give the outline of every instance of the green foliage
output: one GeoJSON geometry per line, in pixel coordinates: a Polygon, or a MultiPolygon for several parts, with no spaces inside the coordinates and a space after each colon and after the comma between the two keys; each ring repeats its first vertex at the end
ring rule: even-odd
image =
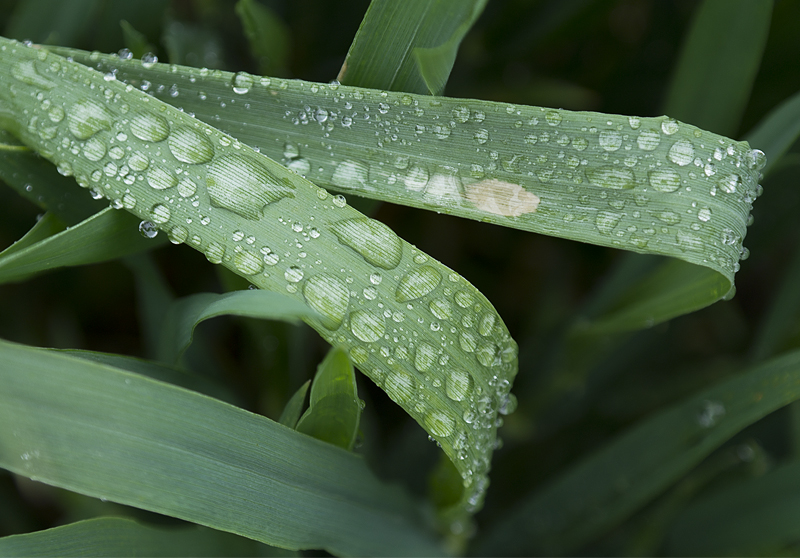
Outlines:
{"type": "Polygon", "coordinates": [[[0,16],[0,36],[43,44],[31,47],[0,37],[0,181],[0,335],[0,555],[284,555],[288,550],[323,550],[338,555],[632,555],[795,554],[797,549],[797,460],[800,455],[800,317],[797,194],[800,77],[793,69],[800,7],[790,2],[704,0],[689,4],[656,2],[315,1],[63,2],[16,0],[0,16]]]}

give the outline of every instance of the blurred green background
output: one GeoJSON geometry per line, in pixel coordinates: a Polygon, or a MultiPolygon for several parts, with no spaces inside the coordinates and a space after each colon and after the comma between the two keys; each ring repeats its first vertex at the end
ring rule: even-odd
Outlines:
{"type": "MultiPolygon", "coordinates": [[[[521,404],[500,432],[505,447],[497,451],[485,509],[477,515],[479,529],[488,528],[525,495],[648,414],[741,370],[761,358],[800,346],[800,317],[795,313],[779,339],[766,349],[756,341],[771,308],[791,305],[791,285],[800,280],[798,164],[798,145],[764,183],[764,194],[754,206],[755,221],[745,242],[752,256],[741,264],[735,299],[636,334],[562,386],[553,375],[559,358],[559,340],[616,268],[631,257],[625,253],[388,204],[354,203],[394,229],[403,238],[462,274],[492,301],[520,346],[520,370],[515,390],[521,404]]],[[[643,116],[660,116],[677,57],[698,1],[684,0],[494,0],[464,40],[445,93],[449,96],[643,116]]],[[[0,33],[13,38],[113,53],[128,45],[134,28],[162,61],[260,73],[264,68],[284,77],[326,82],[335,78],[369,3],[365,0],[261,0],[276,15],[276,57],[254,58],[231,0],[73,0],[0,1],[0,33]],[[127,43],[120,19],[129,23],[127,43]]],[[[246,284],[188,247],[167,245],[153,252],[150,259],[65,269],[0,289],[0,337],[32,345],[147,356],[146,334],[139,325],[140,291],[153,281],[164,281],[176,295],[244,288],[246,284]]],[[[188,359],[198,371],[225,382],[238,405],[276,419],[290,394],[311,375],[327,349],[310,328],[224,317],[202,324],[188,359]]],[[[645,512],[663,509],[664,500],[685,489],[690,498],[764,474],[777,464],[800,457],[800,413],[791,405],[747,428],[706,460],[705,469],[650,505],[645,512]]],[[[401,480],[421,495],[426,491],[426,474],[439,455],[422,430],[367,379],[359,377],[361,395],[366,401],[361,448],[381,475],[401,480]]],[[[761,67],[735,138],[742,138],[770,109],[799,90],[800,1],[777,0],[761,67]]],[[[119,513],[118,506],[93,501],[0,473],[0,536],[45,528],[101,513],[119,513]]],[[[588,554],[659,553],[669,522],[653,535],[635,517],[581,551],[588,554]]],[[[10,245],[31,227],[40,211],[9,188],[0,188],[0,249],[10,245]]]]}

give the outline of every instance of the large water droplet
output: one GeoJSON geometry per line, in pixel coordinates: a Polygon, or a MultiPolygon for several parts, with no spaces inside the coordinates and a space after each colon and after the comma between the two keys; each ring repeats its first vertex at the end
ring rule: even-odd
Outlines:
{"type": "Polygon", "coordinates": [[[478,325],[478,331],[481,335],[485,337],[490,335],[493,333],[496,323],[497,318],[496,314],[490,312],[486,312],[481,318],[478,325]]]}
{"type": "Polygon", "coordinates": [[[154,224],[148,221],[141,221],[138,228],[141,235],[146,238],[151,239],[157,236],[158,230],[154,224]]]}
{"type": "Polygon", "coordinates": [[[667,135],[672,135],[678,132],[679,128],[679,123],[675,120],[670,118],[663,121],[661,125],[662,132],[667,135]]]}
{"type": "Polygon", "coordinates": [[[453,433],[455,426],[455,419],[448,413],[442,410],[435,410],[425,416],[424,420],[429,432],[438,437],[445,437],[449,436],[453,433]]]}
{"type": "Polygon", "coordinates": [[[396,292],[395,297],[398,302],[404,302],[414,300],[422,297],[428,294],[432,291],[440,284],[442,277],[440,273],[434,268],[430,266],[423,266],[410,272],[400,280],[396,292]]]}
{"type": "Polygon", "coordinates": [[[674,170],[669,168],[664,168],[651,171],[648,174],[648,179],[651,186],[656,190],[662,192],[674,192],[680,187],[681,181],[681,175],[674,170]]]}
{"type": "Polygon", "coordinates": [[[479,144],[486,144],[489,139],[489,131],[485,129],[478,129],[474,134],[474,140],[479,144]]]}
{"type": "Polygon", "coordinates": [[[469,397],[472,391],[474,382],[473,378],[467,371],[460,369],[455,369],[450,372],[446,379],[445,390],[446,396],[455,401],[462,401],[469,397]]]}
{"type": "Polygon", "coordinates": [[[730,194],[736,192],[738,186],[742,185],[741,177],[737,174],[729,174],[719,178],[717,182],[721,189],[723,191],[730,194]]]}
{"type": "Polygon", "coordinates": [[[424,372],[430,369],[437,361],[437,353],[435,348],[427,343],[423,342],[418,345],[415,353],[414,364],[415,368],[420,372],[424,372]]]}
{"type": "Polygon", "coordinates": [[[658,146],[662,137],[656,130],[643,130],[639,135],[637,139],[637,144],[642,151],[654,151],[658,146]]]}
{"type": "Polygon", "coordinates": [[[404,182],[406,189],[414,191],[420,191],[424,189],[429,180],[429,171],[422,167],[414,165],[409,170],[404,180],[404,182]]]}
{"type": "Polygon", "coordinates": [[[416,391],[416,382],[411,375],[403,371],[396,371],[389,374],[384,383],[384,387],[387,394],[395,401],[399,403],[405,403],[411,401],[416,391]]]}
{"type": "Polygon", "coordinates": [[[622,146],[622,137],[620,133],[612,130],[603,130],[599,136],[599,143],[602,148],[607,151],[616,151],[622,146]]]}
{"type": "Polygon", "coordinates": [[[488,367],[495,366],[500,364],[500,359],[497,346],[493,343],[484,343],[476,348],[475,353],[478,361],[484,366],[488,367]]]}
{"type": "Polygon", "coordinates": [[[153,222],[157,224],[161,224],[165,223],[169,220],[171,216],[171,212],[169,208],[165,205],[161,204],[156,204],[151,208],[150,212],[150,216],[153,222]]]}
{"type": "Polygon", "coordinates": [[[110,130],[114,117],[113,113],[103,105],[91,100],[82,100],[74,104],[69,110],[69,114],[67,119],[69,131],[79,140],[87,140],[101,130],[110,130]]]}
{"type": "Polygon", "coordinates": [[[550,126],[556,126],[560,124],[562,120],[561,114],[555,111],[551,111],[546,114],[545,118],[547,122],[550,126]]]}
{"type": "Polygon", "coordinates": [[[246,250],[237,248],[237,251],[233,258],[234,265],[240,272],[246,275],[252,275],[259,273],[264,269],[259,257],[246,250]]]}
{"type": "Polygon", "coordinates": [[[630,169],[609,167],[592,168],[586,171],[587,178],[592,184],[608,188],[619,189],[630,189],[636,186],[634,174],[630,169]]]}
{"type": "Polygon", "coordinates": [[[207,181],[207,189],[213,205],[226,209],[248,219],[259,219],[264,206],[286,197],[293,197],[294,187],[288,179],[278,181],[259,161],[239,155],[229,155],[215,159],[208,170],[207,181]]]}
{"type": "Polygon", "coordinates": [[[11,75],[20,82],[43,89],[49,90],[55,87],[55,83],[41,75],[37,70],[35,61],[31,60],[27,60],[13,65],[11,69],[11,75]]]}
{"type": "Polygon", "coordinates": [[[106,144],[101,140],[97,138],[91,138],[83,145],[83,155],[90,161],[94,162],[98,161],[104,157],[106,153],[106,144]]]}
{"type": "Polygon", "coordinates": [[[385,332],[385,324],[383,316],[372,311],[360,310],[356,310],[351,313],[350,318],[350,328],[354,336],[360,340],[366,342],[375,342],[382,338],[385,332]]]}
{"type": "Polygon", "coordinates": [[[694,158],[694,148],[692,143],[687,140],[678,140],[673,144],[668,153],[669,160],[680,166],[685,166],[690,164],[694,158]]]}
{"type": "Polygon", "coordinates": [[[442,299],[435,299],[430,302],[429,309],[438,319],[445,320],[451,319],[452,315],[452,310],[450,302],[446,300],[442,299]]]}
{"type": "Polygon", "coordinates": [[[147,173],[147,183],[153,188],[159,190],[163,190],[171,188],[178,184],[178,180],[176,176],[160,166],[153,166],[147,173]]]}
{"type": "Polygon", "coordinates": [[[303,294],[307,304],[322,316],[321,320],[324,327],[331,330],[339,328],[347,312],[349,301],[349,291],[346,285],[339,279],[329,274],[318,274],[308,279],[303,287],[303,294]]]}
{"type": "Polygon", "coordinates": [[[141,112],[134,116],[130,122],[130,129],[133,135],[142,141],[151,142],[160,142],[167,138],[169,134],[169,126],[167,120],[162,116],[146,112],[141,112]]]}
{"type": "Polygon", "coordinates": [[[221,263],[224,257],[225,253],[225,248],[217,242],[212,241],[207,247],[204,252],[209,262],[216,264],[221,263]]]}
{"type": "Polygon", "coordinates": [[[232,88],[235,93],[240,94],[244,94],[248,93],[254,82],[253,76],[244,72],[237,72],[232,79],[232,88]]]}
{"type": "Polygon", "coordinates": [[[621,218],[620,214],[605,211],[601,211],[597,213],[596,221],[596,225],[600,233],[609,235],[618,224],[621,218]]]}
{"type": "Polygon", "coordinates": [[[128,165],[132,170],[137,172],[141,172],[147,169],[150,162],[146,155],[138,151],[134,151],[131,155],[128,160],[128,165]]]}
{"type": "Polygon", "coordinates": [[[361,188],[366,187],[368,183],[368,166],[362,162],[349,160],[345,160],[338,164],[331,179],[332,184],[346,189],[361,188]]]}
{"type": "Polygon", "coordinates": [[[168,145],[175,158],[179,161],[190,164],[200,164],[210,162],[214,155],[214,149],[212,143],[206,136],[191,128],[183,126],[175,129],[169,137],[168,145]]]}
{"type": "Polygon", "coordinates": [[[182,178],[178,184],[178,192],[181,197],[188,198],[194,196],[196,192],[196,183],[192,179],[188,178],[182,178]]]}
{"type": "Polygon", "coordinates": [[[300,282],[303,278],[304,274],[303,270],[296,266],[289,266],[284,273],[285,279],[291,283],[296,283],[300,282]]]}
{"type": "Polygon", "coordinates": [[[333,224],[331,228],[341,243],[351,248],[360,254],[367,262],[387,270],[394,269],[400,262],[402,255],[402,242],[399,238],[389,227],[378,221],[365,217],[345,220],[333,224]]]}
{"type": "Polygon", "coordinates": [[[171,228],[168,233],[168,237],[171,243],[175,244],[179,244],[184,243],[188,236],[188,230],[182,226],[178,225],[171,228]]]}

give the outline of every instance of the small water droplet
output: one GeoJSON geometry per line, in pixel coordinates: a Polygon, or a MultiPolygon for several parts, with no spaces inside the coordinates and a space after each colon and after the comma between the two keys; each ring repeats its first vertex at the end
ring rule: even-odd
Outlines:
{"type": "Polygon", "coordinates": [[[489,139],[489,134],[488,130],[484,129],[480,129],[475,132],[473,138],[478,144],[486,144],[489,139]]]}
{"type": "Polygon", "coordinates": [[[441,320],[448,320],[452,318],[452,308],[450,302],[446,300],[442,299],[435,299],[429,303],[429,308],[432,314],[441,320]]]}
{"type": "Polygon", "coordinates": [[[177,184],[178,188],[178,192],[180,196],[184,198],[188,198],[194,196],[196,192],[196,183],[192,179],[188,178],[183,178],[177,184]]]}
{"type": "Polygon", "coordinates": [[[354,336],[360,340],[366,342],[375,342],[382,338],[385,332],[385,325],[384,318],[380,315],[374,312],[365,310],[356,310],[351,313],[350,318],[350,328],[354,336]]]}
{"type": "Polygon", "coordinates": [[[386,392],[390,398],[399,403],[405,403],[411,401],[417,390],[416,382],[410,374],[402,371],[394,371],[388,375],[384,383],[384,387],[386,392]]]}
{"type": "Polygon", "coordinates": [[[698,218],[700,221],[707,222],[711,219],[712,213],[711,209],[707,207],[705,207],[698,211],[698,218]]]}
{"type": "Polygon", "coordinates": [[[303,278],[304,274],[303,270],[296,266],[291,266],[285,270],[284,276],[286,280],[292,283],[300,282],[303,278]]]}
{"type": "Polygon", "coordinates": [[[343,208],[346,206],[346,198],[342,195],[337,195],[332,198],[333,203],[336,207],[343,208]]]}
{"type": "Polygon", "coordinates": [[[440,273],[433,266],[423,266],[410,272],[400,280],[395,295],[397,302],[404,302],[414,300],[422,297],[433,291],[440,283],[442,278],[440,273]]]}
{"type": "Polygon", "coordinates": [[[105,143],[101,140],[95,137],[92,137],[83,145],[83,154],[86,159],[93,162],[97,162],[105,156],[107,148],[105,143]]]}
{"type": "Polygon", "coordinates": [[[151,239],[157,236],[158,230],[155,225],[151,222],[147,221],[141,221],[138,228],[141,235],[146,238],[151,239]]]}
{"type": "Polygon", "coordinates": [[[648,181],[653,188],[658,191],[667,193],[676,191],[680,187],[681,181],[681,177],[675,170],[668,168],[662,168],[648,172],[648,181]]]}
{"type": "Polygon", "coordinates": [[[188,236],[188,232],[186,228],[180,225],[178,225],[173,227],[169,230],[168,235],[170,242],[174,244],[180,244],[186,241],[188,236]]]}
{"type": "Polygon", "coordinates": [[[211,242],[205,249],[204,253],[209,262],[216,264],[220,264],[224,258],[225,252],[225,248],[217,242],[211,242]]]}
{"type": "Polygon", "coordinates": [[[445,437],[449,436],[453,433],[455,426],[455,419],[448,412],[441,410],[435,410],[425,416],[424,420],[429,432],[438,437],[445,437]]]}
{"type": "Polygon", "coordinates": [[[128,165],[132,170],[137,172],[141,172],[147,169],[150,163],[150,162],[146,155],[138,151],[134,151],[131,155],[128,160],[128,165]]]}
{"type": "Polygon", "coordinates": [[[237,250],[233,258],[233,262],[236,268],[242,273],[246,275],[252,275],[259,273],[263,270],[263,266],[259,258],[254,254],[246,250],[237,247],[237,250]]]}
{"type": "Polygon", "coordinates": [[[622,146],[622,137],[620,133],[612,130],[603,130],[599,136],[599,142],[601,147],[606,151],[616,151],[622,146]]]}
{"type": "Polygon", "coordinates": [[[137,202],[134,196],[129,193],[123,195],[122,201],[124,209],[131,209],[135,208],[137,202]]]}
{"type": "Polygon", "coordinates": [[[95,134],[102,130],[110,130],[114,117],[113,113],[103,105],[91,100],[83,100],[77,102],[69,109],[69,113],[67,118],[68,128],[74,137],[80,140],[87,140],[95,134]]]}
{"type": "Polygon", "coordinates": [[[562,120],[561,114],[555,111],[551,111],[546,114],[545,118],[547,122],[550,126],[556,126],[560,124],[562,120]]]}
{"type": "Polygon", "coordinates": [[[165,223],[170,220],[171,215],[171,211],[166,205],[162,204],[156,204],[151,208],[150,212],[150,216],[153,222],[157,224],[161,224],[165,223]]]}
{"type": "Polygon", "coordinates": [[[679,123],[675,120],[670,118],[662,121],[661,126],[662,132],[667,135],[672,135],[678,132],[679,128],[679,123]]]}
{"type": "Polygon", "coordinates": [[[404,180],[404,184],[407,190],[418,191],[423,190],[428,183],[430,175],[428,170],[420,166],[414,165],[409,170],[404,180]]]}
{"type": "Polygon", "coordinates": [[[160,166],[153,166],[147,173],[147,183],[153,188],[157,190],[165,190],[173,187],[178,184],[178,180],[176,176],[160,166]]]}
{"type": "Polygon", "coordinates": [[[364,162],[349,160],[344,160],[336,166],[331,179],[332,184],[346,189],[363,188],[368,185],[368,172],[369,167],[364,162]]]}
{"type": "Polygon", "coordinates": [[[402,257],[402,242],[390,228],[378,221],[365,217],[345,220],[333,224],[331,228],[341,243],[351,248],[361,255],[368,263],[389,270],[394,269],[399,263],[402,257]]]}
{"type": "Polygon", "coordinates": [[[689,140],[678,140],[670,147],[668,154],[668,159],[679,166],[685,166],[690,164],[694,158],[694,146],[689,140]]]}
{"type": "Polygon", "coordinates": [[[636,186],[634,174],[629,168],[617,168],[608,166],[588,169],[585,174],[588,180],[595,185],[615,189],[630,189],[636,186]]]}
{"type": "Polygon", "coordinates": [[[637,144],[640,149],[644,151],[652,151],[656,149],[660,143],[661,137],[659,133],[653,130],[643,130],[639,135],[637,139],[637,144]]]}
{"type": "Polygon", "coordinates": [[[697,423],[704,428],[709,428],[713,426],[726,414],[726,410],[723,404],[717,401],[705,400],[703,403],[703,408],[697,416],[697,423]]]}
{"type": "Polygon", "coordinates": [[[462,105],[458,105],[453,109],[452,113],[453,117],[457,122],[461,123],[465,123],[469,120],[470,116],[470,111],[467,107],[462,105]]]}
{"type": "Polygon", "coordinates": [[[730,174],[720,177],[717,183],[724,192],[731,194],[736,192],[738,186],[742,185],[741,177],[737,174],[730,174]]]}
{"type": "Polygon", "coordinates": [[[621,216],[620,214],[604,211],[599,211],[595,220],[598,231],[602,234],[610,234],[619,223],[621,216]]]}
{"type": "Polygon", "coordinates": [[[323,326],[330,330],[338,329],[346,315],[349,304],[349,291],[346,285],[338,278],[327,274],[318,274],[308,279],[303,287],[303,294],[307,304],[321,315],[323,326]]]}
{"type": "Polygon", "coordinates": [[[233,75],[231,85],[234,93],[242,95],[248,93],[254,82],[253,76],[244,72],[238,72],[233,75]]]}
{"type": "Polygon", "coordinates": [[[417,370],[421,372],[426,372],[437,362],[437,353],[435,348],[431,345],[422,341],[416,348],[414,361],[414,365],[417,370]]]}
{"type": "Polygon", "coordinates": [[[151,142],[160,142],[167,138],[169,134],[169,126],[167,120],[162,116],[146,112],[141,112],[134,116],[131,120],[129,124],[132,134],[142,141],[151,142]]]}
{"type": "Polygon", "coordinates": [[[148,69],[158,62],[157,56],[151,52],[146,52],[148,53],[143,54],[141,58],[142,66],[148,69]]]}

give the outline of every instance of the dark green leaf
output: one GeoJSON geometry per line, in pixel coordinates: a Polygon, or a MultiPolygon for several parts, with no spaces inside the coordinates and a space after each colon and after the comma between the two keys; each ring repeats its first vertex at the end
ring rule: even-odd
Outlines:
{"type": "Polygon", "coordinates": [[[302,413],[306,395],[311,382],[311,380],[308,380],[300,386],[296,392],[292,396],[287,403],[279,419],[279,423],[290,428],[295,428],[302,413]]]}

